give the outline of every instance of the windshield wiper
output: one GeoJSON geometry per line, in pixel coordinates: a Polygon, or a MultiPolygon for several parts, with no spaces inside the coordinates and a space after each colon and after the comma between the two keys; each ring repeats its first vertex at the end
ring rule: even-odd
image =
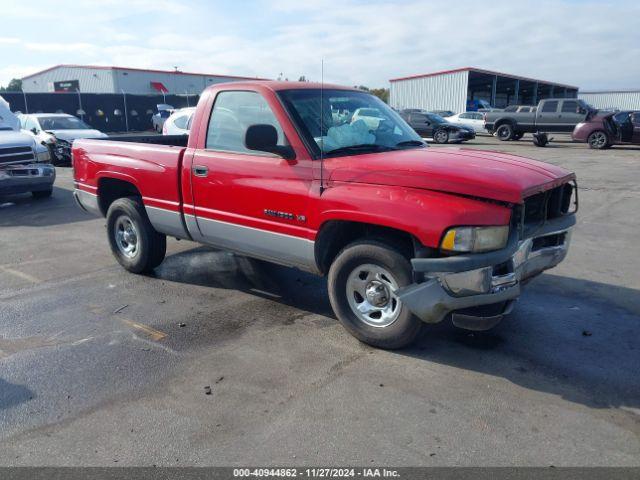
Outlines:
{"type": "Polygon", "coordinates": [[[394,148],[383,145],[373,144],[356,144],[358,145],[353,145],[341,147],[325,152],[326,155],[332,155],[344,153],[370,153],[377,152],[394,150],[394,148]]]}
{"type": "Polygon", "coordinates": [[[404,141],[401,141],[394,146],[399,147],[420,146],[426,146],[426,144],[424,141],[416,140],[408,140],[404,141]]]}

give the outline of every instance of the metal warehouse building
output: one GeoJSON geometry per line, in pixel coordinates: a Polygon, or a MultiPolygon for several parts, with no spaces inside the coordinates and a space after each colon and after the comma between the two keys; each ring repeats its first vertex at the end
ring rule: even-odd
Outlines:
{"type": "Polygon", "coordinates": [[[467,110],[468,101],[484,100],[494,107],[501,108],[515,104],[536,105],[540,99],[553,97],[572,98],[577,97],[578,87],[469,67],[458,69],[392,79],[390,81],[390,105],[396,109],[417,108],[428,110],[450,110],[456,112],[463,112],[467,110]]]}
{"type": "Polygon", "coordinates": [[[604,91],[591,91],[579,92],[578,97],[594,107],[600,109],[636,110],[640,110],[640,89],[636,90],[604,91]]]}
{"type": "Polygon", "coordinates": [[[209,85],[226,82],[253,79],[249,77],[196,73],[178,71],[152,70],[106,66],[70,65],[58,65],[22,78],[22,87],[24,92],[29,93],[64,92],[101,93],[154,94],[199,94],[209,85]]]}

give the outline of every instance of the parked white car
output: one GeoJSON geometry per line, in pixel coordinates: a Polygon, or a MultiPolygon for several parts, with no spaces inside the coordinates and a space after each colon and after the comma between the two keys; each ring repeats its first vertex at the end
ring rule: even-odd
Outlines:
{"type": "Polygon", "coordinates": [[[483,113],[477,112],[463,112],[446,118],[448,122],[456,125],[469,127],[473,129],[475,133],[482,132],[486,132],[484,125],[484,117],[483,113]]]}
{"type": "Polygon", "coordinates": [[[153,130],[158,133],[162,133],[163,126],[165,122],[173,112],[175,109],[172,105],[166,104],[157,104],[157,108],[158,112],[152,115],[151,119],[152,123],[153,130]]]}
{"type": "Polygon", "coordinates": [[[188,135],[190,130],[192,117],[196,109],[195,107],[189,107],[176,110],[166,119],[162,128],[162,135],[188,135]]]}
{"type": "Polygon", "coordinates": [[[385,119],[381,113],[377,108],[357,108],[352,116],[351,123],[353,123],[358,120],[362,120],[366,123],[369,128],[374,130],[378,128],[380,121],[385,120],[385,119]]]}
{"type": "Polygon", "coordinates": [[[47,144],[53,154],[52,162],[56,165],[64,163],[69,163],[71,159],[71,147],[74,140],[84,138],[104,138],[108,136],[99,130],[93,129],[83,121],[74,116],[67,114],[59,114],[40,113],[36,114],[22,114],[18,115],[20,122],[21,129],[26,133],[31,134],[35,138],[37,143],[47,144]]]}

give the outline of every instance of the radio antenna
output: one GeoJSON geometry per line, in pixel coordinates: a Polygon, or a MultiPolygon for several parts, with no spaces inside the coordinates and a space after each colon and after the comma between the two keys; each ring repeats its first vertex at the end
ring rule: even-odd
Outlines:
{"type": "Polygon", "coordinates": [[[321,71],[320,94],[320,128],[321,126],[320,136],[320,195],[322,195],[324,188],[324,180],[323,176],[324,164],[324,128],[323,101],[324,79],[324,57],[321,60],[321,71]]]}

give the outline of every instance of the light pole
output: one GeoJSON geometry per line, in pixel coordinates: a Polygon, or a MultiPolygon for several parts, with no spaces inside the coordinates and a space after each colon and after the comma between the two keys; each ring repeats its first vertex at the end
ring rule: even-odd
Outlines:
{"type": "Polygon", "coordinates": [[[124,109],[125,123],[127,133],[129,131],[128,118],[127,108],[126,99],[126,94],[123,89],[121,89],[122,95],[123,93],[124,109]]]}
{"type": "Polygon", "coordinates": [[[76,91],[78,96],[79,106],[79,110],[81,119],[83,120],[84,112],[82,105],[81,98],[81,96],[79,88],[77,88],[76,91]]]}
{"type": "Polygon", "coordinates": [[[22,91],[24,100],[25,108],[25,113],[27,114],[29,113],[28,108],[26,93],[23,89],[22,91]]]}

